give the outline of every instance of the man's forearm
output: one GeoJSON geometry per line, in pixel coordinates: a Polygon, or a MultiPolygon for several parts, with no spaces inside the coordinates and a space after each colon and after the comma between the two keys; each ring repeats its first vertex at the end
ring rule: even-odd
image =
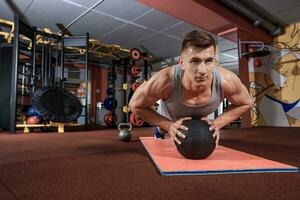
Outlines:
{"type": "Polygon", "coordinates": [[[237,119],[245,112],[249,110],[252,107],[249,105],[245,105],[243,106],[233,107],[226,111],[216,118],[213,122],[214,127],[220,129],[237,119]]]}
{"type": "Polygon", "coordinates": [[[169,131],[170,124],[173,122],[163,116],[159,114],[154,110],[150,108],[135,108],[130,110],[139,116],[145,121],[155,126],[157,126],[166,131],[169,131]]]}

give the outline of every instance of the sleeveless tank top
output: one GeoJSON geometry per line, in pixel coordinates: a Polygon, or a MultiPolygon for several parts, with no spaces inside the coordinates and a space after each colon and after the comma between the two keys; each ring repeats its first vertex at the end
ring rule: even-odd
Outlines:
{"type": "Polygon", "coordinates": [[[215,111],[223,100],[224,95],[220,75],[218,70],[214,66],[212,73],[213,73],[212,90],[211,96],[209,102],[205,104],[201,105],[187,105],[183,103],[182,96],[182,81],[181,83],[182,75],[182,70],[180,64],[174,66],[172,84],[173,88],[170,97],[166,100],[160,100],[160,103],[158,107],[157,112],[170,120],[175,121],[183,117],[191,117],[200,119],[200,118],[208,115],[215,111]]]}

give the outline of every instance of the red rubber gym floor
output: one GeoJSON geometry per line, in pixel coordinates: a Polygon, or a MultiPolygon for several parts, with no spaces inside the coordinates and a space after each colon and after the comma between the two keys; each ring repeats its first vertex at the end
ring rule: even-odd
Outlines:
{"type": "MultiPolygon", "coordinates": [[[[131,142],[122,142],[118,140],[116,129],[81,132],[66,132],[62,135],[55,133],[8,134],[4,132],[0,132],[0,200],[35,200],[40,199],[45,200],[49,199],[64,200],[82,199],[86,200],[139,199],[163,200],[170,199],[195,199],[199,200],[206,199],[296,199],[300,199],[300,173],[267,173],[187,176],[162,176],[158,172],[138,138],[142,136],[151,136],[154,128],[133,129],[133,138],[131,142]]],[[[221,141],[221,145],[294,166],[300,168],[300,128],[261,128],[240,129],[240,128],[223,130],[221,141]]]]}

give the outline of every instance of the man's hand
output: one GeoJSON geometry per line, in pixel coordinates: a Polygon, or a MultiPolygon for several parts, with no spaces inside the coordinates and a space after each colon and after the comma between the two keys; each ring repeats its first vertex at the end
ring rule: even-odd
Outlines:
{"type": "Polygon", "coordinates": [[[214,139],[216,136],[216,149],[218,146],[220,136],[220,132],[219,128],[215,127],[214,123],[206,117],[202,117],[201,120],[205,121],[209,126],[209,130],[212,131],[213,131],[213,135],[214,139]]]}
{"type": "Polygon", "coordinates": [[[187,137],[178,129],[186,130],[187,132],[188,128],[185,126],[181,124],[184,122],[184,121],[192,119],[191,117],[183,117],[185,118],[181,118],[175,122],[174,122],[171,124],[168,132],[169,132],[171,138],[180,145],[181,144],[180,140],[175,136],[177,135],[182,138],[183,138],[187,137]]]}

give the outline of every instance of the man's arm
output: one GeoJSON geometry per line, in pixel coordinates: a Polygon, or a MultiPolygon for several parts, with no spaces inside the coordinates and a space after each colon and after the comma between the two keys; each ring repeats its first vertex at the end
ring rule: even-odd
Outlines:
{"type": "Polygon", "coordinates": [[[217,129],[219,130],[223,127],[235,120],[239,118],[242,114],[251,108],[253,103],[252,99],[246,87],[242,84],[240,80],[235,74],[230,71],[223,69],[222,70],[222,82],[224,94],[231,104],[231,108],[223,113],[214,120],[212,126],[217,129]]]}
{"type": "Polygon", "coordinates": [[[148,122],[163,129],[168,131],[172,121],[162,116],[155,111],[151,107],[160,99],[166,99],[170,95],[172,87],[172,81],[170,77],[171,68],[167,68],[160,71],[153,76],[147,81],[144,82],[134,93],[129,103],[130,112],[131,111],[140,116],[143,120],[148,122]]]}

